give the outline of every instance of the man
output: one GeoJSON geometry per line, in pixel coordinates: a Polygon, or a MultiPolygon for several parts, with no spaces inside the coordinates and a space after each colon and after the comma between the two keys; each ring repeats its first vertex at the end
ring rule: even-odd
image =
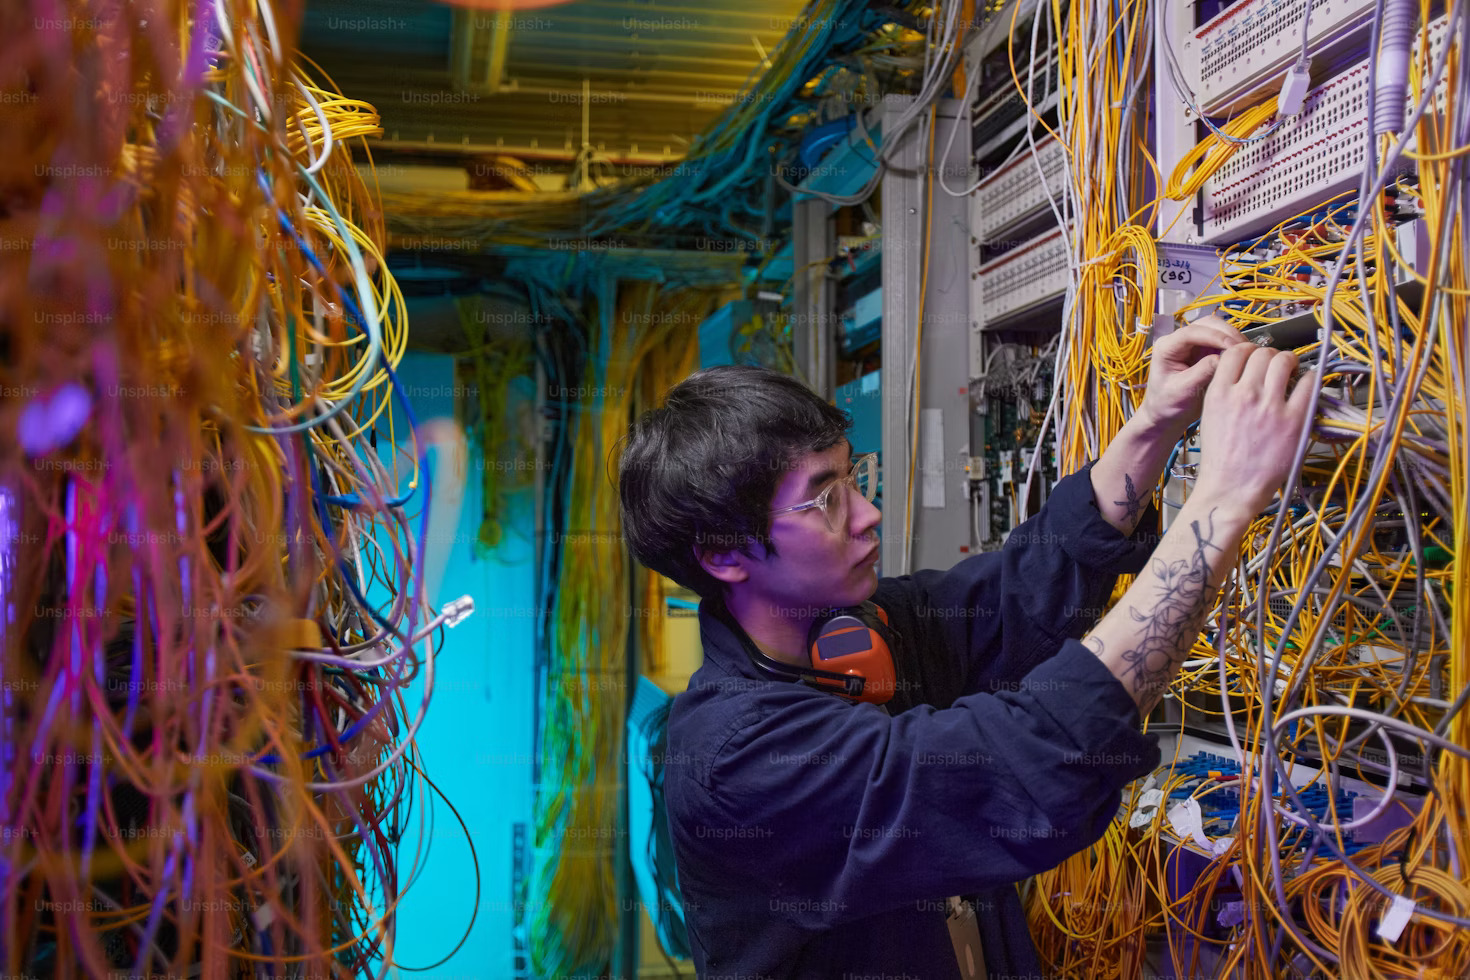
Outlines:
{"type": "Polygon", "coordinates": [[[701,978],[907,977],[950,980],[962,975],[947,923],[946,896],[968,896],[977,910],[982,958],[991,975],[1012,978],[1042,975],[1014,884],[1097,841],[1116,812],[1123,787],[1159,764],[1157,741],[1138,731],[1189,651],[1250,521],[1269,505],[1283,482],[1313,400],[1306,384],[1288,395],[1295,356],[1252,346],[1221,320],[1207,317],[1154,344],[1148,391],[1140,410],[1098,460],[1060,482],[1041,512],[1012,533],[1003,551],[969,557],[950,570],[879,579],[874,570],[880,514],[851,478],[846,416],[789,378],[751,367],[702,370],[671,390],[665,405],[636,421],[621,460],[620,490],[626,539],[639,561],[699,593],[705,663],[671,707],[665,777],[666,801],[696,969],[701,978]],[[885,704],[860,703],[772,667],[812,668],[812,622],[872,598],[896,634],[894,694],[885,704]],[[1163,539],[1136,529],[1153,525],[1150,499],[1171,449],[1201,412],[1202,458],[1193,491],[1163,539]],[[1142,573],[1114,609],[1101,616],[1118,574],[1142,573]]]}

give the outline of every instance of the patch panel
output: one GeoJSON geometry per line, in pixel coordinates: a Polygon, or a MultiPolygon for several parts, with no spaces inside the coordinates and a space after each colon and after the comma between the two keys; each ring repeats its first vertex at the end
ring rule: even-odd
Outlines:
{"type": "MultiPolygon", "coordinates": [[[[1239,792],[1230,785],[1240,780],[1241,767],[1230,746],[1206,738],[1180,733],[1180,758],[1171,765],[1167,762],[1152,777],[1159,786],[1171,775],[1189,776],[1189,782],[1151,801],[1165,816],[1166,836],[1190,848],[1195,843],[1168,832],[1167,812],[1209,781],[1225,784],[1198,799],[1203,830],[1212,838],[1238,833],[1239,792]]],[[[1384,793],[1384,787],[1338,773],[1330,790],[1320,782],[1320,768],[1297,761],[1287,769],[1309,814],[1319,822],[1342,824],[1360,818],[1372,810],[1384,793]]],[[[1389,831],[1410,821],[1423,801],[1401,785],[1398,789],[1401,803],[1375,820],[1344,835],[1344,850],[1350,855],[1382,839],[1389,831]]],[[[1273,796],[1283,802],[1288,795],[1278,781],[1273,796]]],[[[1172,748],[1162,746],[1166,761],[1172,748]]],[[[1305,841],[1296,843],[1297,850],[1306,846],[1305,841]]]]}
{"type": "MultiPolygon", "coordinates": [[[[971,160],[981,164],[999,165],[1006,160],[1034,119],[1034,114],[1053,121],[1059,101],[1059,65],[1052,30],[1054,11],[1042,17],[1036,42],[1036,59],[1031,63],[1032,25],[1028,11],[1035,7],[1035,0],[1021,0],[1020,16],[1013,19],[1010,9],[995,17],[966,43],[965,70],[973,95],[968,106],[971,123],[971,160]],[[1010,50],[1015,50],[1014,67],[1010,50]],[[1015,34],[1008,33],[1014,23],[1015,34]]],[[[1067,3],[1063,0],[1062,15],[1066,15],[1067,3]]]]}
{"type": "MultiPolygon", "coordinates": [[[[994,93],[972,106],[971,158],[978,162],[992,160],[1009,151],[1034,118],[1033,113],[1044,118],[1057,107],[1059,100],[1059,85],[1057,64],[1053,53],[1038,57],[1038,63],[1029,80],[1030,109],[1012,80],[1005,80],[994,93]]],[[[1022,72],[1022,80],[1026,82],[1026,73],[1022,72]]]]}
{"type": "MultiPolygon", "coordinates": [[[[1412,624],[1415,602],[1411,589],[1405,588],[1395,592],[1392,581],[1385,583],[1390,598],[1384,608],[1388,614],[1388,622],[1381,627],[1383,634],[1397,640],[1402,639],[1413,628],[1409,625],[1403,625],[1401,634],[1394,625],[1395,621],[1405,624],[1412,624]]],[[[1353,635],[1358,619],[1350,620],[1347,613],[1348,603],[1343,603],[1333,613],[1328,624],[1332,635],[1339,637],[1353,635]]],[[[1268,599],[1268,611],[1279,621],[1285,621],[1295,604],[1295,597],[1273,594],[1268,599]]],[[[1368,579],[1356,575],[1351,581],[1353,592],[1366,591],[1368,579]]],[[[1321,607],[1314,603],[1307,608],[1314,619],[1320,618],[1321,607]]],[[[1287,648],[1295,650],[1295,645],[1287,641],[1287,648]]],[[[1388,578],[1388,574],[1381,574],[1374,577],[1388,578]]],[[[1425,643],[1428,635],[1426,627],[1425,643]]],[[[1365,657],[1359,655],[1360,662],[1365,657]]]]}
{"type": "Polygon", "coordinates": [[[1003,49],[1010,37],[1008,31],[1013,22],[1022,26],[1017,32],[1018,36],[1023,32],[1029,39],[1029,28],[1038,0],[1018,0],[1019,11],[1008,3],[1002,11],[991,7],[987,14],[977,18],[980,26],[966,43],[964,55],[966,75],[973,73],[996,52],[1003,49]]]}
{"type": "MultiPolygon", "coordinates": [[[[1299,116],[1287,121],[1269,137],[1241,148],[1205,183],[1202,193],[1202,240],[1215,243],[1235,241],[1264,230],[1334,196],[1357,187],[1368,146],[1369,61],[1364,60],[1309,93],[1299,116]]],[[[1444,18],[1432,23],[1427,33],[1432,59],[1442,50],[1445,34],[1444,18]]]]}
{"type": "Polygon", "coordinates": [[[1364,62],[1308,94],[1301,115],[1287,122],[1268,138],[1241,148],[1203,186],[1203,239],[1212,242],[1232,241],[1267,228],[1306,209],[1309,205],[1357,187],[1368,143],[1367,105],[1372,96],[1368,83],[1369,66],[1364,62]]]}
{"type": "MultiPolygon", "coordinates": [[[[1411,65],[1418,65],[1422,57],[1423,45],[1427,39],[1428,45],[1428,53],[1427,62],[1431,67],[1442,54],[1446,38],[1448,26],[1448,16],[1441,16],[1430,23],[1427,29],[1416,38],[1411,65]]],[[[1447,83],[1442,79],[1436,90],[1434,103],[1430,111],[1442,115],[1446,109],[1447,83]]],[[[1409,111],[1413,110],[1413,95],[1411,90],[1409,96],[1410,100],[1409,111]]]]}
{"type": "MultiPolygon", "coordinates": [[[[1301,49],[1302,19],[1306,13],[1308,0],[1245,0],[1226,9],[1189,35],[1179,55],[1195,97],[1206,115],[1218,115],[1275,95],[1280,77],[1298,59],[1301,49]]],[[[1329,56],[1351,42],[1370,23],[1374,7],[1372,0],[1311,0],[1308,47],[1314,58],[1329,56]]]]}
{"type": "Polygon", "coordinates": [[[1059,142],[1049,136],[1038,142],[1034,155],[1029,149],[1022,152],[1019,158],[1005,165],[981,182],[973,194],[971,202],[972,233],[980,243],[990,243],[998,233],[1032,216],[1049,209],[1047,186],[1051,186],[1053,195],[1060,195],[1067,175],[1065,150],[1059,142]]]}
{"type": "Polygon", "coordinates": [[[1059,228],[1044,233],[980,267],[974,274],[971,293],[971,307],[977,325],[983,329],[989,329],[1027,313],[1064,295],[1069,285],[1070,234],[1059,228]]]}
{"type": "MultiPolygon", "coordinates": [[[[1202,831],[1212,838],[1236,833],[1240,804],[1238,785],[1241,775],[1241,765],[1231,757],[1213,753],[1201,752],[1175,762],[1170,775],[1188,777],[1189,781],[1171,790],[1160,803],[1166,810],[1198,793],[1207,783],[1220,783],[1227,787],[1200,796],[1197,801],[1200,811],[1202,831]]],[[[1331,793],[1318,783],[1298,790],[1298,794],[1307,812],[1317,821],[1341,824],[1353,820],[1358,792],[1339,788],[1331,793]]],[[[1367,841],[1357,841],[1350,832],[1344,840],[1343,849],[1350,856],[1367,845],[1367,841]]],[[[1278,788],[1275,797],[1285,800],[1286,792],[1278,788]]]]}

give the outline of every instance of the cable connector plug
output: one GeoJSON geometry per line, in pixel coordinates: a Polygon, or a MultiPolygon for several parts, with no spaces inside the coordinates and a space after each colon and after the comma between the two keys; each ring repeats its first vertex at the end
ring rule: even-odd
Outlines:
{"type": "Polygon", "coordinates": [[[1309,64],[1296,64],[1284,76],[1282,87],[1277,100],[1277,118],[1296,116],[1301,112],[1310,83],[1309,64]]]}
{"type": "Polygon", "coordinates": [[[445,617],[445,625],[452,629],[474,613],[474,600],[470,595],[466,594],[446,604],[443,610],[445,617]]]}

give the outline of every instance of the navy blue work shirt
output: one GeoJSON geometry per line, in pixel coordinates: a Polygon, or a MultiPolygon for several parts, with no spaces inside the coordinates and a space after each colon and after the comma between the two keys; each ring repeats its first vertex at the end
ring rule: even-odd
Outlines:
{"type": "MultiPolygon", "coordinates": [[[[1124,687],[1078,639],[1096,620],[1119,574],[1141,571],[1159,538],[1145,531],[1127,538],[1101,518],[1091,488],[1089,468],[1061,480],[1041,512],[1011,533],[1003,550],[971,556],[949,569],[880,580],[874,597],[904,641],[896,660],[898,691],[887,705],[860,704],[761,672],[747,657],[748,635],[708,601],[699,606],[705,661],[670,709],[665,777],[667,810],[697,975],[708,980],[774,980],[778,978],[958,980],[959,971],[945,921],[945,897],[962,894],[974,900],[990,977],[1011,980],[1042,975],[1015,884],[1100,840],[1119,805],[1123,786],[1159,765],[1158,738],[1141,734],[1138,709],[1124,687]]],[[[1152,511],[1139,526],[1155,526],[1152,511]]]]}

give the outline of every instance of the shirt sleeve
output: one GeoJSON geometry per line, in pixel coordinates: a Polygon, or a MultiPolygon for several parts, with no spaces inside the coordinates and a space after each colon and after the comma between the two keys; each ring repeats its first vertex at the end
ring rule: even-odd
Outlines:
{"type": "Polygon", "coordinates": [[[1056,654],[1066,638],[1080,638],[1100,617],[1118,575],[1140,572],[1158,543],[1156,508],[1149,506],[1133,535],[1126,537],[1102,517],[1092,490],[1089,465],[1059,482],[1041,511],[1013,530],[1000,551],[971,556],[946,571],[924,570],[894,581],[909,592],[917,616],[930,618],[943,637],[943,649],[964,654],[963,694],[995,690],[1020,679],[1035,666],[1056,654]]]}
{"type": "Polygon", "coordinates": [[[965,696],[944,710],[923,706],[891,718],[873,705],[855,705],[793,686],[776,697],[816,699],[800,706],[777,704],[730,737],[718,753],[702,790],[708,817],[693,821],[702,827],[741,828],[738,834],[678,827],[688,846],[705,851],[700,861],[717,864],[729,887],[772,896],[771,905],[801,928],[822,929],[905,905],[1009,884],[1048,868],[1098,840],[1117,811],[1122,787],[1159,765],[1157,737],[1140,734],[1135,703],[1095,656],[1077,641],[1067,641],[1063,652],[1025,677],[1017,691],[965,696]]]}

